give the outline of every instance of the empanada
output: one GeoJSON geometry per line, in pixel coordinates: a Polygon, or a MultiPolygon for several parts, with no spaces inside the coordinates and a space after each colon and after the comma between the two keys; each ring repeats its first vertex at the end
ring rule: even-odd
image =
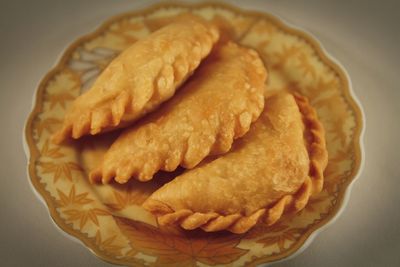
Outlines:
{"type": "Polygon", "coordinates": [[[77,98],[73,103],[71,108],[66,114],[62,128],[53,138],[56,143],[60,143],[65,139],[70,137],[77,138],[87,134],[94,134],[125,126],[153,110],[163,102],[173,96],[176,90],[191,74],[198,66],[201,60],[208,55],[219,36],[218,29],[213,25],[198,17],[186,15],[180,19],[156,31],[145,38],[138,41],[124,51],[108,65],[88,91],[77,98]]]}
{"type": "Polygon", "coordinates": [[[231,147],[233,140],[244,135],[248,131],[250,126],[259,116],[263,109],[264,103],[264,92],[267,73],[263,64],[257,53],[253,50],[241,47],[232,42],[219,45],[201,65],[194,75],[172,99],[138,124],[126,129],[114,143],[106,154],[100,168],[92,172],[90,176],[92,181],[102,180],[104,184],[114,177],[117,182],[125,184],[132,176],[141,181],[149,181],[158,170],[173,171],[180,165],[186,168],[192,168],[207,156],[219,154],[227,152],[231,147]]]}
{"type": "Polygon", "coordinates": [[[259,221],[270,225],[276,222],[287,208],[297,212],[307,204],[310,195],[321,190],[323,182],[323,171],[327,163],[327,153],[323,128],[317,117],[315,112],[304,97],[287,93],[280,93],[265,99],[265,109],[258,120],[251,127],[250,131],[242,138],[236,141],[231,151],[217,159],[184,173],[154,192],[143,206],[157,217],[160,225],[177,224],[186,229],[202,228],[206,231],[228,230],[234,233],[245,233],[259,221]]]}

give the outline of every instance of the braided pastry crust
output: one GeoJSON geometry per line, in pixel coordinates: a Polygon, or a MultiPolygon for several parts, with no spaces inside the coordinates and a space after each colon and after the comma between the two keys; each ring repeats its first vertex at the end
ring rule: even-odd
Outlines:
{"type": "Polygon", "coordinates": [[[278,221],[286,210],[299,211],[305,207],[311,195],[321,191],[323,184],[323,172],[327,164],[327,154],[324,130],[318,119],[315,111],[311,106],[306,98],[298,94],[279,93],[266,99],[264,112],[246,135],[237,141],[229,153],[214,161],[187,172],[171,181],[155,192],[143,205],[148,210],[156,216],[160,225],[177,224],[186,229],[193,229],[200,228],[208,232],[227,230],[234,233],[243,233],[247,231],[259,222],[271,225],[278,221]]]}

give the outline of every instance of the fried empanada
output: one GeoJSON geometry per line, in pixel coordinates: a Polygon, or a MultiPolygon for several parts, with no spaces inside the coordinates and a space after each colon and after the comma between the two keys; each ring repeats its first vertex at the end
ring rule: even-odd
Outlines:
{"type": "Polygon", "coordinates": [[[186,15],[174,22],[154,32],[147,37],[136,42],[123,52],[108,65],[88,91],[80,96],[73,102],[72,106],[66,114],[62,128],[53,138],[54,142],[59,143],[70,137],[75,139],[87,134],[96,134],[125,126],[153,110],[163,102],[172,97],[177,89],[191,74],[198,66],[201,60],[208,55],[219,36],[219,31],[215,26],[198,17],[186,15]]]}
{"type": "Polygon", "coordinates": [[[258,120],[251,127],[250,131],[242,138],[236,141],[231,151],[217,159],[184,173],[154,192],[143,206],[157,217],[160,225],[177,224],[186,229],[202,228],[206,231],[228,230],[234,233],[245,233],[259,221],[270,225],[276,222],[287,208],[297,212],[306,205],[311,194],[321,191],[323,182],[323,172],[327,163],[327,153],[323,128],[317,117],[315,112],[304,97],[287,93],[280,93],[265,99],[265,109],[258,120]]]}
{"type": "Polygon", "coordinates": [[[215,155],[227,152],[231,147],[233,140],[244,135],[248,131],[250,126],[259,116],[263,109],[265,84],[267,74],[264,66],[257,53],[253,50],[242,47],[232,42],[219,45],[201,65],[188,83],[168,102],[138,124],[126,129],[114,143],[105,155],[101,166],[90,174],[91,181],[102,180],[103,184],[115,177],[116,182],[125,183],[132,177],[142,181],[150,180],[158,170],[173,171],[180,165],[186,168],[192,168],[209,155],[215,155]]]}

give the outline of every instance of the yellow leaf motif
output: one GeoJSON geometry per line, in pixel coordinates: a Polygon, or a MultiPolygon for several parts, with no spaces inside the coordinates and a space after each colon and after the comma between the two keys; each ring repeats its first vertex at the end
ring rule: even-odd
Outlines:
{"type": "Polygon", "coordinates": [[[131,246],[136,250],[149,255],[156,256],[157,260],[154,262],[154,266],[196,266],[197,261],[202,263],[211,265],[222,264],[227,264],[236,260],[247,252],[247,250],[235,247],[240,243],[241,236],[229,233],[218,233],[208,234],[201,231],[186,232],[179,234],[174,234],[163,232],[159,229],[153,226],[140,222],[114,216],[116,222],[123,233],[130,241],[131,246]]]}
{"type": "Polygon", "coordinates": [[[256,49],[259,53],[263,61],[266,66],[269,66],[269,56],[264,52],[266,48],[267,48],[270,43],[270,40],[263,40],[265,41],[261,41],[258,45],[257,43],[256,49]]]}
{"type": "Polygon", "coordinates": [[[337,176],[333,178],[333,177],[329,179],[325,179],[324,184],[324,190],[330,195],[334,195],[338,190],[338,181],[339,181],[346,178],[346,176],[342,175],[337,175],[337,176]]]}
{"type": "Polygon", "coordinates": [[[348,176],[344,175],[346,170],[343,170],[340,166],[342,163],[348,161],[348,156],[352,153],[346,148],[340,148],[342,149],[338,149],[335,153],[330,156],[328,164],[324,172],[325,179],[324,184],[324,188],[328,193],[332,195],[333,194],[338,190],[338,185],[348,176]]]}
{"type": "Polygon", "coordinates": [[[62,121],[58,119],[54,118],[45,118],[47,119],[40,120],[37,122],[36,127],[35,127],[37,131],[38,137],[42,137],[41,136],[45,130],[46,131],[49,133],[54,133],[55,130],[58,129],[58,128],[62,121]]]}
{"type": "Polygon", "coordinates": [[[79,221],[80,223],[80,229],[84,229],[83,228],[89,220],[90,221],[96,225],[99,226],[99,222],[97,216],[107,216],[111,214],[107,211],[96,208],[91,209],[87,210],[83,210],[79,208],[77,209],[68,209],[63,211],[63,212],[67,217],[67,221],[79,221]]]}
{"type": "Polygon", "coordinates": [[[88,196],[88,192],[80,193],[81,194],[76,194],[75,185],[73,185],[68,195],[68,196],[58,189],[57,188],[57,192],[59,196],[59,200],[57,200],[58,203],[60,207],[66,207],[70,205],[84,205],[92,202],[94,201],[86,196],[88,196]]]}
{"type": "Polygon", "coordinates": [[[143,22],[144,24],[150,32],[153,32],[164,26],[173,22],[174,21],[174,17],[170,16],[165,16],[161,17],[148,17],[144,18],[143,22]]]}
{"type": "Polygon", "coordinates": [[[256,225],[246,233],[244,238],[247,239],[251,239],[258,238],[268,233],[277,233],[282,231],[288,228],[288,226],[284,225],[280,224],[282,223],[277,223],[271,226],[266,226],[268,225],[260,223],[256,225]]]}
{"type": "Polygon", "coordinates": [[[284,67],[287,62],[292,58],[296,56],[300,51],[300,49],[299,47],[294,45],[290,46],[288,46],[284,44],[282,47],[282,48],[281,52],[276,52],[271,55],[275,58],[274,62],[276,62],[272,67],[276,69],[280,69],[284,67]]]}
{"type": "Polygon", "coordinates": [[[232,18],[231,17],[227,17],[221,14],[214,14],[213,18],[211,20],[220,30],[222,32],[228,36],[232,39],[239,41],[247,32],[252,25],[254,20],[250,20],[246,18],[240,18],[236,17],[232,18]]]}
{"type": "Polygon", "coordinates": [[[336,150],[335,154],[331,155],[330,155],[328,164],[324,172],[324,175],[326,179],[332,179],[330,178],[339,175],[341,170],[340,171],[339,164],[342,162],[346,160],[350,152],[349,153],[348,149],[343,148],[336,150]]]}
{"type": "Polygon", "coordinates": [[[121,254],[121,249],[123,248],[122,246],[114,245],[113,243],[117,236],[118,235],[114,235],[104,240],[102,240],[101,234],[99,230],[96,233],[95,240],[96,244],[101,250],[106,251],[106,252],[116,256],[120,256],[121,254]]]}
{"type": "Polygon", "coordinates": [[[143,24],[138,22],[132,23],[127,19],[124,19],[124,20],[114,24],[110,27],[110,33],[112,33],[118,36],[119,37],[123,38],[126,43],[130,43],[131,44],[137,41],[137,38],[136,38],[131,34],[143,28],[144,26],[143,24]]]}
{"type": "Polygon", "coordinates": [[[72,181],[72,171],[77,171],[82,172],[83,168],[77,164],[73,162],[61,162],[57,163],[49,162],[39,162],[39,166],[41,167],[44,174],[47,174],[52,173],[53,175],[53,183],[55,183],[62,177],[64,177],[71,181],[72,181]]]}
{"type": "Polygon", "coordinates": [[[289,228],[289,226],[284,226],[282,225],[280,229],[282,231],[278,232],[274,232],[273,234],[269,235],[269,234],[261,239],[256,241],[257,243],[261,243],[265,246],[270,246],[277,245],[280,251],[281,252],[285,250],[285,245],[287,241],[291,241],[293,242],[297,240],[304,230],[300,228],[289,228]]]}
{"type": "Polygon", "coordinates": [[[301,212],[307,211],[313,213],[317,212],[318,214],[321,209],[322,206],[320,205],[326,200],[327,196],[320,193],[320,194],[314,197],[310,198],[307,204],[303,210],[301,212]]]}
{"type": "Polygon", "coordinates": [[[313,65],[310,63],[309,58],[306,54],[302,53],[300,53],[298,57],[299,62],[299,66],[300,68],[303,72],[304,76],[306,76],[309,74],[310,74],[312,78],[316,78],[316,71],[313,65]]]}
{"type": "Polygon", "coordinates": [[[135,256],[135,255],[139,252],[135,249],[132,248],[127,251],[129,252],[126,252],[125,257],[126,257],[130,258],[135,256]]]}
{"type": "Polygon", "coordinates": [[[53,109],[58,103],[64,110],[66,106],[66,102],[71,101],[75,99],[75,97],[69,93],[64,92],[62,93],[50,94],[46,95],[46,100],[50,102],[50,109],[53,109]]]}
{"type": "Polygon", "coordinates": [[[292,250],[300,245],[306,236],[330,219],[330,214],[341,202],[344,191],[357,171],[362,155],[358,154],[360,138],[358,129],[363,125],[357,106],[348,93],[348,81],[341,68],[326,58],[325,52],[301,31],[293,31],[275,19],[211,4],[196,8],[178,5],[159,7],[138,13],[122,15],[105,23],[99,30],[73,43],[55,68],[48,74],[39,87],[35,107],[27,124],[27,133],[32,165],[30,171],[31,181],[46,200],[50,210],[56,210],[55,218],[66,232],[75,231],[80,239],[102,257],[112,262],[128,265],[151,266],[214,266],[253,265],[272,261],[292,254],[292,250]],[[88,187],[84,170],[90,170],[101,157],[107,144],[117,135],[101,137],[88,137],[81,141],[70,142],[65,146],[56,146],[49,141],[51,135],[61,127],[63,111],[69,107],[74,97],[88,90],[103,69],[124,49],[140,38],[174,20],[176,15],[181,12],[198,13],[222,27],[224,34],[231,33],[235,41],[258,50],[270,73],[268,84],[270,91],[279,89],[300,92],[309,98],[326,130],[327,146],[329,150],[329,163],[324,173],[323,197],[312,198],[302,213],[286,212],[279,222],[269,227],[261,222],[245,234],[237,235],[224,232],[210,234],[200,231],[185,231],[177,227],[159,228],[143,223],[149,214],[139,212],[134,214],[128,213],[136,210],[144,198],[169,180],[161,177],[140,187],[137,182],[118,186],[114,183],[104,186],[88,187]],[[136,218],[141,222],[113,216],[117,215],[136,218]]]}
{"type": "Polygon", "coordinates": [[[328,165],[324,173],[325,178],[324,181],[324,190],[326,190],[331,195],[335,193],[337,189],[337,180],[339,180],[338,178],[342,176],[337,173],[337,165],[332,163],[328,163],[328,165]],[[328,168],[329,166],[329,170],[328,168]]]}
{"type": "Polygon", "coordinates": [[[328,137],[330,142],[333,143],[336,141],[339,141],[342,147],[345,147],[347,142],[347,136],[346,136],[344,128],[347,117],[343,116],[339,116],[330,120],[329,127],[327,127],[328,137]]]}
{"type": "Polygon", "coordinates": [[[41,152],[41,156],[47,157],[55,159],[59,158],[64,157],[64,154],[60,152],[61,147],[57,147],[50,149],[49,146],[49,140],[46,140],[42,148],[41,152]]]}
{"type": "MultiPolygon", "coordinates": [[[[309,86],[302,92],[305,94],[314,95],[312,96],[317,96],[324,92],[326,93],[328,91],[333,92],[331,91],[339,86],[337,79],[325,79],[321,77],[318,77],[318,79],[315,84],[316,85],[310,86],[309,86]]],[[[327,106],[331,107],[332,103],[333,105],[332,100],[337,98],[337,97],[336,93],[330,97],[326,98],[323,98],[317,101],[313,101],[312,104],[314,107],[319,108],[324,107],[322,106],[327,106]]]]}
{"type": "Polygon", "coordinates": [[[113,191],[115,200],[115,202],[111,203],[107,203],[107,206],[115,210],[121,210],[130,205],[131,204],[135,204],[136,202],[136,198],[128,193],[126,192],[121,192],[113,191]]]}
{"type": "Polygon", "coordinates": [[[141,205],[149,196],[150,195],[145,193],[147,192],[143,192],[139,190],[132,190],[128,191],[124,191],[120,192],[116,191],[113,191],[115,201],[111,203],[106,203],[107,206],[114,210],[121,210],[133,204],[137,205],[141,205]]]}
{"type": "Polygon", "coordinates": [[[258,33],[258,34],[267,36],[271,36],[275,33],[277,29],[275,25],[271,23],[262,23],[264,22],[260,23],[254,27],[254,32],[258,33]]]}
{"type": "Polygon", "coordinates": [[[111,31],[118,33],[122,33],[132,31],[139,31],[143,29],[144,28],[144,24],[141,22],[132,22],[128,19],[125,19],[121,21],[112,25],[111,27],[111,31]]]}

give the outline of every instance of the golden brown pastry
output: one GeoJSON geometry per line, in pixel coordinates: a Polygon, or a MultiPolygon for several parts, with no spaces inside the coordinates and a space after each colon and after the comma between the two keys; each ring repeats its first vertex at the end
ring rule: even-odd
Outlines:
{"type": "Polygon", "coordinates": [[[157,216],[160,225],[177,224],[186,229],[202,228],[206,231],[228,230],[234,233],[245,233],[259,221],[270,225],[275,223],[286,209],[301,210],[306,204],[310,195],[321,190],[323,181],[323,171],[327,163],[327,151],[325,146],[324,131],[316,116],[315,112],[305,98],[287,93],[280,93],[266,99],[265,109],[258,120],[253,124],[249,132],[242,138],[236,141],[230,152],[211,162],[200,166],[181,175],[154,192],[144,204],[144,207],[157,216]]]}
{"type": "Polygon", "coordinates": [[[191,74],[197,67],[202,59],[209,54],[214,44],[219,39],[219,33],[216,27],[200,18],[187,15],[177,21],[158,30],[147,37],[138,41],[124,51],[108,65],[98,78],[90,90],[80,96],[73,102],[72,107],[67,113],[61,130],[52,139],[58,144],[68,137],[78,138],[87,134],[95,134],[124,126],[136,120],[155,108],[174,95],[175,91],[191,74]]]}
{"type": "Polygon", "coordinates": [[[124,183],[133,177],[141,181],[149,181],[158,170],[173,171],[180,165],[186,168],[192,168],[207,156],[219,154],[227,152],[231,147],[233,140],[244,135],[249,129],[251,123],[259,117],[264,105],[264,89],[267,74],[262,62],[256,52],[230,42],[222,45],[214,51],[210,55],[199,68],[188,83],[167,103],[143,121],[125,130],[107,152],[100,167],[91,173],[91,180],[96,181],[100,180],[104,183],[108,182],[114,177],[117,182],[124,183]]]}

